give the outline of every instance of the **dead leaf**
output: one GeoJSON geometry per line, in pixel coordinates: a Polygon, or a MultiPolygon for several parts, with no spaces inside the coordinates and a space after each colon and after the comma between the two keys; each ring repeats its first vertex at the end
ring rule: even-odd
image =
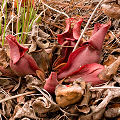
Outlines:
{"type": "Polygon", "coordinates": [[[45,38],[39,37],[38,38],[36,41],[37,44],[39,48],[41,48],[45,49],[49,47],[50,46],[50,42],[45,38]]]}
{"type": "Polygon", "coordinates": [[[89,89],[91,85],[89,84],[87,84],[86,87],[83,97],[83,98],[80,104],[76,105],[79,112],[81,113],[85,113],[86,114],[90,112],[89,102],[91,97],[91,93],[90,93],[89,89]]]}
{"type": "Polygon", "coordinates": [[[109,55],[107,59],[107,60],[104,61],[103,65],[109,66],[111,64],[116,60],[116,56],[115,58],[114,55],[109,55]]]}
{"type": "Polygon", "coordinates": [[[11,111],[12,113],[13,107],[15,103],[11,102],[13,101],[11,100],[3,103],[2,104],[3,111],[5,116],[10,117],[12,115],[11,111]]]}
{"type": "Polygon", "coordinates": [[[60,54],[60,45],[59,47],[56,43],[52,48],[51,52],[49,53],[49,57],[51,65],[53,65],[54,62],[60,54]]]}
{"type": "Polygon", "coordinates": [[[120,104],[116,104],[118,103],[111,105],[110,104],[104,114],[106,118],[114,118],[120,116],[120,104]]]}
{"type": "Polygon", "coordinates": [[[76,106],[76,104],[72,104],[74,105],[70,105],[65,108],[65,111],[71,114],[75,114],[74,115],[76,114],[76,116],[79,112],[76,106]]]}
{"type": "Polygon", "coordinates": [[[0,77],[0,86],[4,87],[10,85],[11,81],[11,79],[7,78],[0,77]]]}
{"type": "Polygon", "coordinates": [[[29,49],[29,53],[36,51],[37,45],[36,41],[34,40],[33,39],[31,45],[29,49]]]}
{"type": "Polygon", "coordinates": [[[45,74],[40,70],[36,70],[36,73],[38,77],[42,82],[43,83],[45,83],[45,74]]]}
{"type": "Polygon", "coordinates": [[[82,82],[78,84],[79,83],[74,82],[74,84],[72,85],[58,85],[56,88],[55,93],[56,97],[56,101],[59,106],[64,108],[65,107],[72,104],[76,103],[80,101],[84,93],[84,91],[85,87],[84,89],[81,83],[82,83],[82,82]]]}
{"type": "Polygon", "coordinates": [[[34,77],[31,75],[27,75],[25,76],[27,84],[27,88],[31,90],[34,89],[32,86],[38,86],[39,88],[43,88],[43,87],[45,83],[40,79],[40,80],[35,77],[34,77]]]}
{"type": "Polygon", "coordinates": [[[50,68],[50,62],[49,57],[45,50],[43,49],[39,50],[38,50],[30,53],[36,62],[39,68],[43,70],[45,73],[48,73],[48,71],[50,68]]]}
{"type": "Polygon", "coordinates": [[[14,116],[14,119],[19,119],[23,117],[27,117],[33,119],[37,119],[37,118],[33,109],[31,106],[32,106],[31,103],[31,101],[27,102],[23,105],[24,106],[19,109],[18,110],[14,116]]]}
{"type": "Polygon", "coordinates": [[[0,48],[0,66],[3,66],[5,69],[9,64],[9,57],[8,57],[6,52],[4,48],[0,48]]]}
{"type": "Polygon", "coordinates": [[[15,74],[11,69],[9,65],[9,60],[10,60],[7,54],[7,53],[4,48],[0,48],[0,72],[2,73],[1,76],[7,76],[11,77],[16,76],[15,74]]]}
{"type": "Polygon", "coordinates": [[[106,2],[101,5],[102,7],[103,12],[108,16],[112,18],[119,19],[120,19],[120,5],[115,2],[116,1],[111,0],[107,1],[109,0],[105,1],[106,2]]]}
{"type": "Polygon", "coordinates": [[[14,92],[15,91],[20,87],[21,81],[21,77],[19,77],[18,82],[19,83],[15,85],[12,91],[14,92]]]}
{"type": "Polygon", "coordinates": [[[14,109],[14,112],[11,118],[10,119],[10,120],[14,120],[14,117],[15,115],[19,110],[20,109],[23,107],[19,104],[20,105],[16,105],[14,109]]]}
{"type": "Polygon", "coordinates": [[[101,80],[105,80],[106,81],[111,80],[116,73],[120,65],[120,55],[115,62],[114,62],[103,70],[99,75],[99,77],[101,80]]]}
{"type": "Polygon", "coordinates": [[[29,49],[29,53],[34,52],[36,52],[38,46],[39,48],[44,50],[45,47],[46,49],[49,45],[48,41],[47,43],[43,43],[42,40],[45,39],[46,40],[49,36],[49,35],[42,31],[37,25],[33,25],[32,33],[31,37],[32,43],[29,49]],[[39,30],[39,31],[38,32],[38,30],[39,30]]]}
{"type": "Polygon", "coordinates": [[[104,112],[105,110],[105,108],[101,109],[99,112],[95,113],[91,113],[86,115],[81,115],[78,120],[101,120],[104,112]]]}
{"type": "Polygon", "coordinates": [[[49,112],[54,112],[58,110],[58,107],[53,104],[46,99],[48,98],[42,97],[38,97],[37,99],[33,101],[32,106],[34,110],[37,114],[41,114],[49,112]]]}

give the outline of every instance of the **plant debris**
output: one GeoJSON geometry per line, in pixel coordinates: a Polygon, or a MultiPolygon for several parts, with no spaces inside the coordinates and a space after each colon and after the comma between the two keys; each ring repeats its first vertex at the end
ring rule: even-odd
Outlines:
{"type": "Polygon", "coordinates": [[[0,0],[0,53],[0,101],[1,105],[0,110],[0,119],[3,120],[86,120],[120,120],[120,26],[120,4],[119,0],[62,0],[58,1],[46,0],[0,0]]]}

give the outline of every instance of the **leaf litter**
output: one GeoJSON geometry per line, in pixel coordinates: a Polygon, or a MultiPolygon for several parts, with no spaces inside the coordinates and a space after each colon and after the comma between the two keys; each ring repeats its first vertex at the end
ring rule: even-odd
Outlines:
{"type": "MultiPolygon", "coordinates": [[[[18,33],[14,33],[14,37],[11,30],[16,31],[16,17],[13,21],[13,29],[9,23],[10,18],[11,20],[12,4],[12,0],[8,0],[7,3],[8,12],[7,22],[8,26],[5,34],[6,38],[2,47],[4,19],[5,21],[5,4],[3,4],[3,9],[1,9],[2,21],[2,32],[0,42],[0,95],[1,101],[0,118],[7,120],[37,120],[41,119],[46,120],[84,120],[82,119],[91,120],[106,120],[113,119],[120,120],[120,89],[120,42],[119,25],[120,23],[119,18],[120,4],[118,0],[104,0],[101,5],[97,8],[96,12],[93,16],[75,51],[73,50],[86,24],[99,1],[95,0],[86,0],[82,1],[74,0],[49,1],[41,0],[35,0],[29,3],[29,1],[25,0],[25,5],[23,0],[22,3],[21,9],[30,5],[33,7],[36,12],[36,19],[30,31],[23,31],[27,36],[23,42],[23,37],[20,37],[18,42],[18,33]]],[[[15,5],[14,13],[17,17],[17,5],[15,0],[14,6],[15,5]]],[[[20,24],[23,24],[20,17],[20,24]]],[[[0,3],[2,6],[2,0],[0,3]]]]}

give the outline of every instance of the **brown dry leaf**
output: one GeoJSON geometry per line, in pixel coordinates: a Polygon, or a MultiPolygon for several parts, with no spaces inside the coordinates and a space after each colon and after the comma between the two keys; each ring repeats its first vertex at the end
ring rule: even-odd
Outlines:
{"type": "Polygon", "coordinates": [[[18,84],[15,85],[12,91],[13,92],[17,90],[18,90],[19,86],[20,88],[21,81],[21,77],[19,77],[18,80],[18,84]]]}
{"type": "Polygon", "coordinates": [[[11,118],[10,119],[10,120],[14,120],[14,118],[13,118],[15,114],[19,111],[20,108],[21,110],[22,106],[18,104],[17,104],[14,109],[14,112],[11,118]]]}
{"type": "MultiPolygon", "coordinates": [[[[107,91],[106,89],[105,94],[106,94],[104,99],[100,102],[98,106],[94,106],[92,109],[92,114],[94,114],[98,113],[102,110],[106,108],[106,107],[110,102],[112,100],[115,98],[120,97],[120,93],[119,88],[115,88],[110,90],[109,89],[108,90],[106,86],[107,91]]],[[[96,90],[97,90],[97,89],[96,88],[96,90]]]]}
{"type": "Polygon", "coordinates": [[[50,62],[49,64],[50,60],[49,62],[49,57],[45,50],[43,49],[36,51],[30,53],[35,60],[39,68],[41,69],[46,73],[48,73],[48,71],[50,67],[50,62]]]}
{"type": "Polygon", "coordinates": [[[33,109],[32,108],[31,101],[29,101],[25,103],[22,108],[19,108],[17,112],[15,114],[13,118],[14,119],[19,119],[23,117],[27,117],[33,119],[37,119],[37,118],[33,109]]]}
{"type": "Polygon", "coordinates": [[[85,92],[83,96],[83,98],[80,104],[78,105],[77,106],[78,111],[86,114],[90,112],[90,107],[88,106],[91,96],[91,94],[89,90],[90,86],[90,84],[87,84],[86,87],[85,92]]]}
{"type": "Polygon", "coordinates": [[[11,69],[9,65],[9,58],[7,54],[7,53],[4,48],[0,48],[0,73],[2,73],[1,76],[10,76],[11,77],[16,76],[12,70],[11,69]]]}
{"type": "Polygon", "coordinates": [[[45,33],[41,30],[39,30],[38,26],[34,25],[32,31],[31,40],[32,38],[32,43],[30,49],[29,47],[29,52],[35,60],[40,69],[41,69],[45,72],[47,73],[49,68],[50,68],[50,62],[49,64],[50,60],[49,62],[49,56],[45,50],[43,49],[47,47],[44,47],[43,43],[39,42],[38,39],[38,38],[42,37],[46,39],[50,36],[49,35],[45,33]],[[37,45],[40,49],[41,50],[37,50],[37,45]]]}
{"type": "Polygon", "coordinates": [[[44,85],[45,81],[45,74],[40,70],[36,70],[36,73],[38,77],[42,82],[44,85]]]}
{"type": "Polygon", "coordinates": [[[118,103],[108,106],[108,108],[105,112],[104,114],[106,118],[114,118],[120,116],[120,104],[116,104],[118,103]]]}
{"type": "Polygon", "coordinates": [[[0,77],[0,87],[1,85],[4,89],[4,87],[10,85],[11,81],[11,79],[7,78],[0,77]]]}
{"type": "Polygon", "coordinates": [[[54,61],[58,58],[59,55],[60,57],[60,46],[56,44],[52,47],[51,53],[50,51],[49,56],[49,57],[51,65],[53,65],[54,61]]]}
{"type": "Polygon", "coordinates": [[[36,41],[37,44],[39,48],[43,48],[44,49],[49,47],[50,46],[50,42],[45,38],[39,37],[38,38],[36,41]]]}
{"type": "Polygon", "coordinates": [[[5,116],[10,117],[12,115],[12,111],[14,107],[13,106],[15,105],[14,102],[12,102],[11,100],[3,103],[2,104],[3,112],[5,116]]]}
{"type": "Polygon", "coordinates": [[[58,85],[56,88],[55,93],[56,97],[56,101],[59,106],[64,108],[65,107],[72,104],[76,103],[80,101],[84,93],[85,86],[85,82],[83,81],[82,81],[78,83],[76,81],[72,84],[74,85],[58,85]]]}
{"type": "Polygon", "coordinates": [[[42,31],[39,27],[40,26],[34,25],[33,26],[31,37],[32,43],[29,49],[29,53],[36,51],[37,47],[37,46],[41,49],[47,48],[49,45],[49,44],[47,40],[47,38],[50,36],[48,34],[42,31]],[[47,41],[46,43],[42,42],[42,40],[45,41],[46,40],[47,41]]]}
{"type": "Polygon", "coordinates": [[[9,57],[8,57],[6,52],[4,48],[0,48],[0,66],[3,66],[5,69],[9,64],[9,57]]]}
{"type": "Polygon", "coordinates": [[[77,105],[70,105],[66,107],[65,110],[67,112],[71,114],[76,114],[76,116],[79,112],[76,106],[77,105]]]}
{"type": "Polygon", "coordinates": [[[120,19],[120,5],[119,4],[115,4],[117,3],[113,0],[109,0],[105,1],[102,5],[101,4],[103,12],[108,16],[112,18],[119,19],[120,19]]]}
{"type": "Polygon", "coordinates": [[[38,78],[31,76],[33,75],[27,75],[25,76],[27,84],[27,88],[33,90],[31,89],[35,89],[31,86],[38,86],[39,88],[43,88],[44,84],[44,82],[40,79],[36,79],[38,78]]]}
{"type": "Polygon", "coordinates": [[[31,45],[29,49],[29,53],[34,52],[36,50],[37,46],[37,44],[35,40],[32,40],[32,41],[31,45]]]}
{"type": "Polygon", "coordinates": [[[120,55],[115,62],[114,62],[103,70],[99,75],[99,78],[102,80],[106,80],[107,81],[112,79],[112,78],[116,73],[120,65],[120,55]]]}
{"type": "Polygon", "coordinates": [[[44,38],[48,38],[50,35],[46,33],[40,29],[36,30],[39,31],[38,34],[39,37],[44,38]]]}
{"type": "Polygon", "coordinates": [[[109,66],[109,65],[113,63],[116,59],[114,55],[109,55],[107,59],[107,60],[104,61],[103,65],[109,66]]]}
{"type": "Polygon", "coordinates": [[[32,52],[32,47],[34,51],[35,47],[36,49],[36,45],[38,45],[38,47],[43,49],[44,48],[48,47],[49,46],[49,42],[47,40],[47,39],[50,35],[46,33],[39,28],[39,26],[35,25],[33,25],[32,33],[31,37],[32,41],[32,45],[33,44],[30,49],[29,52],[32,52]],[[47,41],[44,45],[44,42],[41,41],[47,41]],[[36,42],[36,43],[35,44],[35,42],[36,42]]]}
{"type": "Polygon", "coordinates": [[[53,104],[49,101],[48,100],[47,98],[43,97],[38,97],[37,99],[33,101],[32,106],[34,110],[37,114],[41,114],[49,112],[54,112],[58,110],[58,107],[53,104]]]}
{"type": "Polygon", "coordinates": [[[91,113],[86,115],[81,115],[78,120],[102,120],[102,117],[105,110],[105,108],[101,109],[99,112],[95,113],[91,113]]]}
{"type": "Polygon", "coordinates": [[[37,40],[38,35],[40,37],[47,38],[51,35],[49,35],[40,29],[38,25],[33,25],[32,30],[32,34],[31,35],[32,39],[37,40]]]}
{"type": "Polygon", "coordinates": [[[103,108],[98,112],[93,113],[92,117],[93,119],[91,120],[102,120],[103,115],[105,111],[105,108],[103,108]]]}

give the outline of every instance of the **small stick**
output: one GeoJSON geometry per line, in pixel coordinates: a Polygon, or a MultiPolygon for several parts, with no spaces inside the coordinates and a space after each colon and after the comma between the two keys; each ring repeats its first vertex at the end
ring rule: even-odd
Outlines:
{"type": "Polygon", "coordinates": [[[105,89],[120,89],[120,87],[107,86],[103,86],[105,87],[91,87],[90,90],[94,90],[105,89]]]}
{"type": "Polygon", "coordinates": [[[110,90],[109,89],[108,94],[104,99],[95,109],[93,113],[99,112],[100,110],[106,107],[111,100],[117,97],[120,97],[120,91],[118,90],[110,90]]]}
{"type": "Polygon", "coordinates": [[[111,90],[110,92],[109,90],[108,94],[102,102],[97,106],[93,112],[94,113],[99,112],[99,111],[107,106],[111,99],[115,98],[114,97],[111,90]]]}
{"type": "Polygon", "coordinates": [[[99,2],[94,10],[91,15],[86,25],[79,38],[73,50],[73,53],[77,48],[77,47],[79,44],[81,39],[87,28],[91,20],[97,9],[102,2],[104,0],[100,0],[100,2],[99,2]]]}
{"type": "Polygon", "coordinates": [[[9,100],[17,98],[23,96],[35,93],[35,91],[31,91],[33,92],[27,92],[22,94],[14,95],[16,96],[7,97],[1,100],[0,99],[0,103],[5,102],[9,100]]]}
{"type": "Polygon", "coordinates": [[[45,4],[43,0],[41,0],[42,4],[49,8],[50,9],[54,11],[64,15],[68,18],[71,18],[64,12],[62,12],[51,7],[46,4],[45,4]]]}
{"type": "Polygon", "coordinates": [[[47,8],[41,12],[37,17],[36,19],[30,23],[29,28],[31,26],[32,22],[33,22],[33,25],[35,25],[35,23],[40,17],[47,9],[47,8]]]}
{"type": "Polygon", "coordinates": [[[8,27],[13,20],[16,16],[17,15],[13,16],[9,22],[8,23],[5,29],[5,31],[6,31],[8,27]]]}

